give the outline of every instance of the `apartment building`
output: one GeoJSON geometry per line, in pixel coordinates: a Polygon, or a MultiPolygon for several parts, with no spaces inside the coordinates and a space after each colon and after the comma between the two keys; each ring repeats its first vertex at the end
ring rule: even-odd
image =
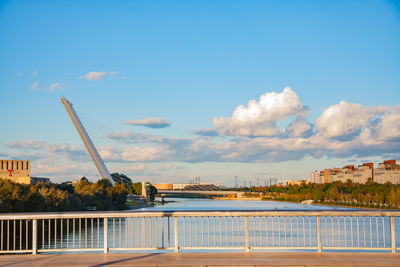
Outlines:
{"type": "Polygon", "coordinates": [[[383,184],[388,182],[394,184],[400,184],[400,165],[396,164],[396,160],[385,160],[384,162],[379,164],[377,168],[374,169],[374,164],[370,162],[364,163],[356,168],[354,165],[347,165],[340,169],[339,168],[325,169],[321,171],[317,171],[310,173],[310,177],[309,182],[318,184],[331,183],[336,181],[340,181],[344,183],[350,180],[354,183],[364,184],[371,180],[379,184],[383,184]]]}
{"type": "Polygon", "coordinates": [[[374,169],[374,180],[375,182],[383,184],[389,182],[393,184],[400,184],[400,165],[396,164],[396,160],[387,160],[382,163],[378,164],[378,168],[374,169]]]}
{"type": "Polygon", "coordinates": [[[389,182],[393,184],[400,184],[400,166],[396,164],[396,160],[388,160],[379,164],[377,168],[374,169],[374,163],[364,163],[356,168],[354,165],[347,165],[340,169],[340,168],[325,169],[321,171],[317,171],[310,173],[309,182],[314,183],[330,183],[336,181],[340,181],[344,183],[350,180],[354,183],[366,183],[371,180],[377,183],[384,183],[389,182]]]}

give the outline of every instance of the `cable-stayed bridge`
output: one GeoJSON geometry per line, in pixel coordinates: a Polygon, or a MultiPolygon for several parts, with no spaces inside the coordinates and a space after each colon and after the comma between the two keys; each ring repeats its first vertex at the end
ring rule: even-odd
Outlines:
{"type": "Polygon", "coordinates": [[[177,169],[170,169],[166,172],[165,163],[158,162],[156,163],[140,163],[133,160],[143,156],[144,151],[147,146],[143,144],[141,139],[133,135],[131,139],[127,136],[118,137],[114,134],[114,130],[110,129],[94,120],[90,118],[86,115],[74,109],[72,105],[66,98],[62,97],[61,100],[78,133],[82,140],[84,145],[96,167],[100,178],[104,178],[109,179],[112,183],[119,180],[115,177],[120,177],[123,181],[127,175],[137,181],[144,182],[157,183],[180,179],[189,179],[190,175],[177,169]],[[110,175],[109,167],[114,173],[110,175]]]}

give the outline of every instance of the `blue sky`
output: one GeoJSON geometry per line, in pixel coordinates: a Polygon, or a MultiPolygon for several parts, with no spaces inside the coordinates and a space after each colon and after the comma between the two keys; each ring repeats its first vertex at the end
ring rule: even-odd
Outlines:
{"type": "Polygon", "coordinates": [[[32,160],[32,173],[64,180],[83,175],[95,177],[96,173],[59,99],[63,95],[72,102],[77,110],[105,126],[114,133],[125,133],[121,149],[105,152],[109,140],[93,138],[102,152],[110,169],[117,171],[119,166],[130,166],[131,177],[152,177],[156,181],[185,181],[194,176],[223,183],[231,182],[235,174],[242,180],[253,180],[258,177],[280,176],[284,167],[287,178],[304,178],[314,169],[367,160],[378,162],[387,157],[400,160],[398,151],[400,126],[396,122],[400,97],[400,5],[397,1],[114,1],[1,1],[0,10],[0,110],[3,115],[0,137],[0,157],[32,160]],[[252,98],[258,103],[259,117],[248,117],[250,109],[244,110],[246,121],[241,121],[232,114],[239,105],[246,107],[252,98]],[[169,127],[153,128],[134,125],[136,120],[163,119],[170,123],[169,127]],[[289,133],[288,125],[297,119],[296,130],[306,126],[308,132],[289,133]],[[219,136],[209,137],[194,134],[199,128],[215,132],[219,136]],[[143,156],[122,155],[126,145],[143,156]],[[274,100],[287,95],[293,96],[276,106],[270,105],[274,100]],[[322,115],[330,108],[336,116],[322,115]],[[264,94],[268,100],[263,104],[258,100],[264,94]],[[226,118],[217,123],[213,118],[226,118]],[[120,123],[134,120],[132,125],[120,123]]]}

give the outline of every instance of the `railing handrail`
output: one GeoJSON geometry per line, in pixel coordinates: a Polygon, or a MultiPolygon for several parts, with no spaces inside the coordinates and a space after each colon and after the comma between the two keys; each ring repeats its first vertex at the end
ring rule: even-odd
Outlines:
{"type": "Polygon", "coordinates": [[[132,210],[130,211],[92,211],[70,212],[53,212],[21,213],[6,213],[0,214],[0,220],[11,220],[50,219],[73,218],[101,218],[124,217],[158,217],[162,216],[167,217],[198,216],[237,216],[250,217],[255,216],[259,217],[268,216],[383,216],[387,217],[400,216],[400,210],[391,211],[385,210],[333,210],[315,210],[309,211],[287,210],[273,210],[269,211],[263,210],[231,211],[210,210],[194,211],[142,211],[132,210]]]}

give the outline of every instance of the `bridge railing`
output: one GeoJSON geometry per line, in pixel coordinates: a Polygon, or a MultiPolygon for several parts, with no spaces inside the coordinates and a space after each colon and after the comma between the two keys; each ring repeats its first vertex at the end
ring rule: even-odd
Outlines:
{"type": "Polygon", "coordinates": [[[150,212],[130,211],[128,212],[84,212],[9,214],[0,214],[0,253],[44,253],[55,252],[100,251],[107,253],[111,251],[120,251],[169,250],[177,252],[185,250],[199,251],[201,250],[220,251],[236,249],[247,251],[254,250],[280,250],[301,251],[305,250],[324,251],[384,251],[396,253],[400,246],[400,211],[180,211],[150,212]]]}

